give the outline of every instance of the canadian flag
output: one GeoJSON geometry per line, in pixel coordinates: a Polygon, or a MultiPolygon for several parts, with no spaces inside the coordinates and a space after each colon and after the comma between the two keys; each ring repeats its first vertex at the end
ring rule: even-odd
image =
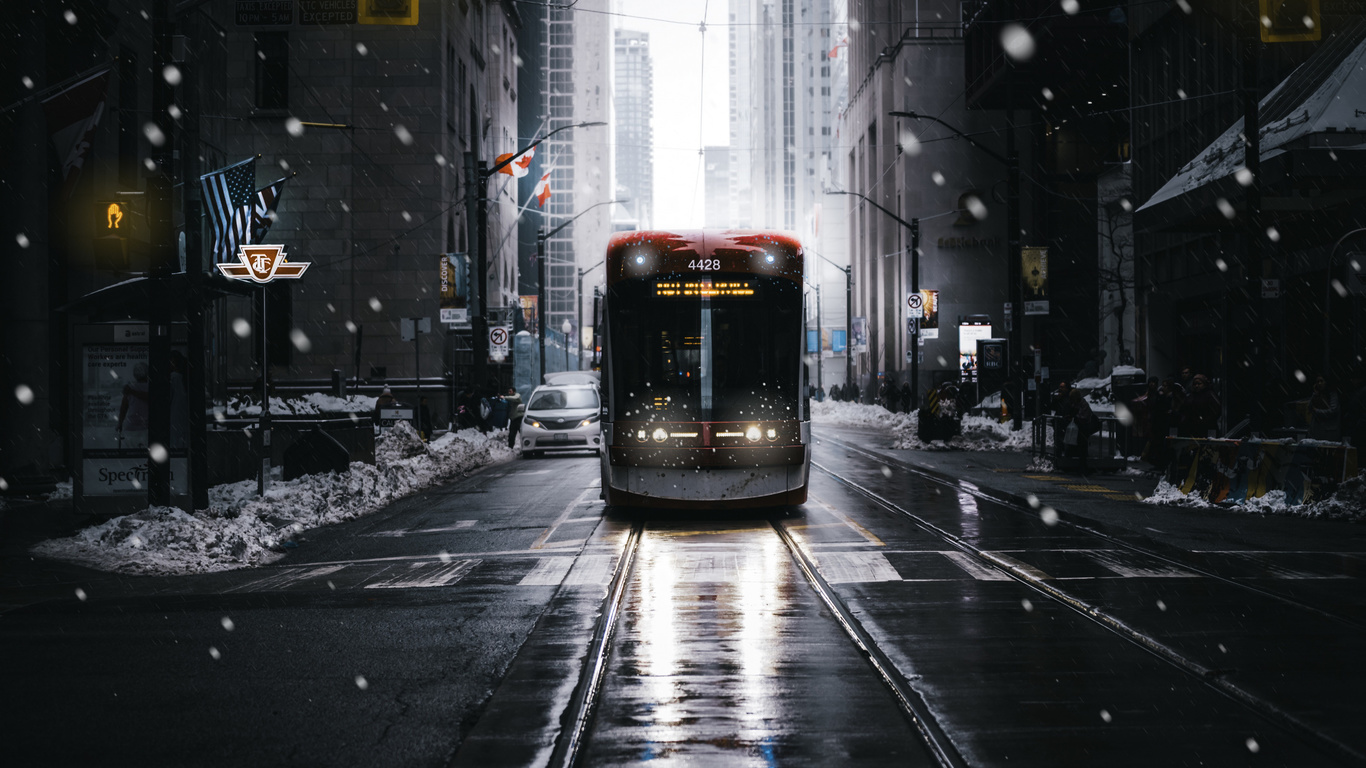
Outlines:
{"type": "Polygon", "coordinates": [[[535,189],[534,194],[538,201],[538,206],[543,208],[546,201],[550,198],[552,194],[548,179],[551,172],[547,171],[540,179],[535,189]]]}
{"type": "MultiPolygon", "coordinates": [[[[500,168],[498,172],[517,178],[521,178],[527,175],[529,171],[529,166],[534,156],[534,147],[526,150],[515,161],[509,162],[500,168]]],[[[494,164],[500,164],[514,157],[515,153],[507,153],[496,156],[494,164]]]]}

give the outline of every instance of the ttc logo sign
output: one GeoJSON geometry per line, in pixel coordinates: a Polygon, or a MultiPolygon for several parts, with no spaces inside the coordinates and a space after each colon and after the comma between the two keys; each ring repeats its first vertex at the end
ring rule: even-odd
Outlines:
{"type": "Polygon", "coordinates": [[[267,283],[277,279],[296,279],[301,277],[311,263],[307,262],[288,262],[284,253],[285,245],[244,245],[239,247],[239,263],[222,263],[217,265],[222,274],[228,278],[253,281],[259,283],[267,283]]]}

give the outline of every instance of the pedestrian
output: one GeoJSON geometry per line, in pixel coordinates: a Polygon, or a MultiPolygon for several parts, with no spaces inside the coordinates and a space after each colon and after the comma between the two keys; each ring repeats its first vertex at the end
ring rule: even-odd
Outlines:
{"type": "Polygon", "coordinates": [[[390,389],[386,386],[376,400],[373,410],[373,422],[376,427],[381,426],[381,409],[393,406],[397,402],[390,389]]]}
{"type": "Polygon", "coordinates": [[[860,401],[860,393],[859,388],[856,383],[850,382],[848,386],[850,387],[849,400],[856,403],[860,401]]]}
{"type": "Polygon", "coordinates": [[[1178,435],[1189,437],[1213,437],[1217,431],[1219,418],[1221,413],[1221,404],[1211,390],[1209,378],[1203,374],[1195,374],[1191,379],[1191,391],[1183,400],[1177,412],[1178,435]]]}
{"type": "Polygon", "coordinates": [[[900,389],[900,398],[904,412],[909,413],[915,411],[918,407],[918,403],[913,402],[913,393],[909,382],[903,382],[900,389]]]}
{"type": "Polygon", "coordinates": [[[1167,385],[1159,383],[1157,377],[1151,377],[1148,384],[1149,389],[1145,395],[1146,427],[1146,441],[1142,456],[1144,460],[1155,466],[1165,466],[1167,459],[1166,445],[1171,423],[1172,398],[1170,388],[1174,383],[1167,385]]]}
{"type": "Polygon", "coordinates": [[[1188,396],[1193,392],[1194,386],[1194,376],[1193,369],[1189,366],[1182,366],[1180,373],[1180,378],[1178,383],[1181,388],[1183,393],[1188,396]]]}
{"type": "Polygon", "coordinates": [[[1064,380],[1059,382],[1058,386],[1050,396],[1049,407],[1050,412],[1055,415],[1062,415],[1068,410],[1070,394],[1073,390],[1069,382],[1064,380]]]}
{"type": "Polygon", "coordinates": [[[1340,439],[1342,432],[1340,396],[1336,390],[1330,387],[1324,374],[1316,378],[1309,404],[1309,439],[1336,441],[1340,439]]]}
{"type": "Polygon", "coordinates": [[[509,417],[508,428],[508,448],[514,448],[519,434],[525,410],[522,398],[515,388],[509,387],[504,395],[508,410],[509,417]]]}
{"type": "Polygon", "coordinates": [[[1097,431],[1097,420],[1092,409],[1080,390],[1070,389],[1066,408],[1067,422],[1063,450],[1064,456],[1070,456],[1079,460],[1081,475],[1086,476],[1090,436],[1097,431]]]}

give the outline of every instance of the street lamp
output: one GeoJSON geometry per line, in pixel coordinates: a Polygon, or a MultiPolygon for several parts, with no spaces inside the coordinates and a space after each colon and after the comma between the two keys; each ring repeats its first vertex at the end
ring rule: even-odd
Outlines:
{"type": "MultiPolygon", "coordinates": [[[[1006,155],[1002,155],[981,144],[952,125],[935,116],[909,111],[889,111],[891,116],[935,122],[1006,167],[1007,174],[1007,295],[1011,298],[1008,322],[1011,352],[1011,364],[1016,367],[1019,391],[1022,395],[1026,388],[1021,360],[1022,348],[1021,340],[1022,284],[1020,273],[1020,228],[1019,159],[1015,146],[1014,125],[1008,118],[1006,137],[1006,155]]],[[[1012,429],[1018,431],[1021,427],[1022,414],[1020,404],[1016,402],[1012,408],[1012,429]]]]}
{"type": "Polygon", "coordinates": [[[565,362],[565,371],[569,371],[569,338],[573,330],[572,324],[567,317],[563,322],[561,328],[562,334],[564,338],[565,362]]]}
{"type": "MultiPolygon", "coordinates": [[[[887,215],[910,231],[911,237],[910,247],[911,255],[911,289],[913,295],[919,292],[919,218],[913,218],[908,223],[896,214],[860,193],[842,190],[826,189],[825,194],[842,194],[858,197],[887,215]]],[[[911,372],[913,397],[917,408],[919,401],[919,323],[912,336],[911,372]]],[[[849,278],[850,292],[852,287],[852,277],[849,278]]],[[[846,338],[847,346],[850,340],[846,338]]]]}
{"type": "Polygon", "coordinates": [[[468,250],[476,256],[477,274],[475,295],[477,299],[476,312],[472,321],[475,374],[474,379],[477,386],[484,381],[487,362],[487,317],[488,303],[485,295],[488,281],[488,262],[485,252],[487,241],[487,205],[486,184],[489,178],[529,151],[558,133],[577,127],[607,126],[607,122],[581,122],[560,127],[534,140],[528,145],[488,168],[483,160],[476,163],[474,152],[465,152],[466,204],[467,220],[475,221],[472,247],[468,250]]]}
{"type": "MultiPolygon", "coordinates": [[[[545,286],[546,282],[546,241],[562,230],[578,218],[595,208],[604,205],[629,202],[629,199],[616,199],[597,203],[587,207],[547,233],[538,228],[537,239],[538,299],[537,311],[540,360],[539,371],[542,382],[545,376],[546,296],[545,286]]],[[[582,275],[580,273],[580,291],[582,275]]]]}

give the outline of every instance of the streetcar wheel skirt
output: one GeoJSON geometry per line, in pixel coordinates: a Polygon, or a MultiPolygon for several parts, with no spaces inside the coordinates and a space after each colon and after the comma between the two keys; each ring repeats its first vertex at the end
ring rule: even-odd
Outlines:
{"type": "Polygon", "coordinates": [[[665,506],[740,506],[792,504],[805,502],[808,466],[804,464],[739,468],[676,469],[655,467],[609,467],[609,494],[623,497],[618,501],[609,497],[609,503],[639,504],[665,506]]]}

